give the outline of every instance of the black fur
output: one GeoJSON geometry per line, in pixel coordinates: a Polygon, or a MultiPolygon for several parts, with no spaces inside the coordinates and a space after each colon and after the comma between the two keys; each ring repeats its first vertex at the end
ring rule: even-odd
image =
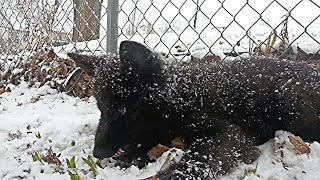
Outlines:
{"type": "Polygon", "coordinates": [[[248,163],[252,162],[258,157],[259,151],[253,146],[264,142],[273,137],[276,130],[287,130],[308,140],[320,140],[320,78],[319,73],[307,64],[285,60],[255,58],[217,63],[205,60],[165,64],[158,55],[139,43],[128,41],[123,41],[120,46],[120,58],[115,56],[93,57],[75,54],[67,54],[81,67],[95,78],[95,95],[101,114],[101,118],[96,135],[94,151],[94,156],[98,158],[104,158],[112,156],[120,147],[127,149],[126,154],[118,159],[130,163],[140,159],[140,165],[147,161],[147,151],[159,143],[169,146],[172,139],[180,137],[186,140],[189,151],[180,163],[158,175],[159,179],[175,179],[196,178],[209,179],[226,173],[240,161],[248,163]]]}

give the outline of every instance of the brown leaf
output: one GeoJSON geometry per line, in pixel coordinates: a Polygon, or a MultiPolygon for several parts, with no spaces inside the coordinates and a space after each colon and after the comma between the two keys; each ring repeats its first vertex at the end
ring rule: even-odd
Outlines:
{"type": "Polygon", "coordinates": [[[8,86],[5,90],[5,92],[11,92],[10,86],[9,88],[8,86]]]}
{"type": "Polygon", "coordinates": [[[288,137],[290,141],[294,146],[296,148],[294,148],[296,153],[299,154],[310,154],[310,147],[304,142],[303,141],[303,140],[296,136],[290,135],[288,137]]]}
{"type": "Polygon", "coordinates": [[[47,155],[44,156],[43,154],[41,157],[41,159],[45,162],[49,164],[52,164],[53,165],[55,170],[57,171],[55,172],[63,173],[64,171],[63,165],[62,164],[59,158],[60,155],[56,155],[56,152],[55,154],[50,146],[50,149],[48,149],[47,155]]]}
{"type": "Polygon", "coordinates": [[[52,48],[50,51],[49,50],[46,56],[47,56],[47,59],[54,59],[56,56],[55,52],[54,52],[52,48]]]}
{"type": "Polygon", "coordinates": [[[66,59],[65,64],[68,66],[75,67],[75,65],[74,61],[70,59],[66,59]]]}
{"type": "Polygon", "coordinates": [[[184,150],[185,146],[185,140],[179,137],[176,138],[171,141],[171,147],[172,147],[184,150]]]}
{"type": "Polygon", "coordinates": [[[5,87],[1,86],[3,87],[0,87],[0,94],[3,94],[5,91],[5,87]]]}
{"type": "Polygon", "coordinates": [[[19,131],[18,131],[14,133],[9,132],[11,133],[8,134],[8,140],[11,141],[15,139],[21,139],[22,135],[23,134],[19,131]]]}
{"type": "Polygon", "coordinates": [[[163,153],[169,150],[169,148],[163,145],[159,144],[154,147],[147,153],[151,160],[152,159],[156,159],[160,157],[163,153]]]}
{"type": "Polygon", "coordinates": [[[31,100],[31,103],[35,103],[40,100],[40,96],[32,96],[30,100],[31,100]]]}

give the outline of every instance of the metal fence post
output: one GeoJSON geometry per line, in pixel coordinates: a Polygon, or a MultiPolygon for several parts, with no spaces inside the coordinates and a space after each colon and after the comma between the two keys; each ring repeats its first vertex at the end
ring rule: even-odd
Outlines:
{"type": "Polygon", "coordinates": [[[117,53],[118,37],[118,26],[119,0],[108,0],[107,19],[107,50],[108,52],[117,53]]]}

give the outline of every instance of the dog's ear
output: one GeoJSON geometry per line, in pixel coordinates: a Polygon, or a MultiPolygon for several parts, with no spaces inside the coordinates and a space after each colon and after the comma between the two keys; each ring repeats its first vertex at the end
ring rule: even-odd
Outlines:
{"type": "Polygon", "coordinates": [[[138,75],[138,79],[143,83],[152,84],[159,84],[159,85],[163,84],[164,78],[163,66],[163,62],[160,57],[160,55],[150,50],[150,49],[143,45],[139,43],[132,41],[122,41],[120,45],[120,51],[119,49],[122,70],[126,71],[127,70],[129,69],[134,73],[138,75]]]}
{"type": "Polygon", "coordinates": [[[75,53],[68,53],[67,55],[75,62],[77,66],[81,68],[82,70],[86,72],[90,75],[92,76],[94,73],[94,64],[96,61],[97,57],[93,56],[86,55],[75,53]]]}

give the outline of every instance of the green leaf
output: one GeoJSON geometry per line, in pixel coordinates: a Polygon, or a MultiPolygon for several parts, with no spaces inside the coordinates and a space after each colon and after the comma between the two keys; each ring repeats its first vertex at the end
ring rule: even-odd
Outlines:
{"type": "Polygon", "coordinates": [[[89,170],[95,173],[96,173],[96,170],[97,168],[95,163],[90,155],[89,154],[87,159],[82,157],[82,158],[84,161],[90,168],[89,170]]]}
{"type": "Polygon", "coordinates": [[[80,178],[76,173],[72,173],[72,172],[68,170],[68,174],[69,174],[71,180],[80,180],[80,178]]]}
{"type": "Polygon", "coordinates": [[[35,152],[36,153],[32,154],[32,158],[33,162],[39,161],[42,162],[41,155],[40,157],[39,153],[35,152]]]}
{"type": "Polygon", "coordinates": [[[74,155],[70,160],[66,159],[67,163],[66,161],[67,164],[67,167],[70,168],[76,168],[75,157],[74,155]]]}
{"type": "Polygon", "coordinates": [[[248,169],[244,169],[244,172],[243,177],[245,177],[249,175],[248,169]]]}
{"type": "Polygon", "coordinates": [[[36,133],[36,138],[40,139],[41,138],[41,134],[39,133],[40,132],[36,133]]]}
{"type": "Polygon", "coordinates": [[[73,139],[71,142],[71,146],[75,146],[75,141],[73,139]]]}

